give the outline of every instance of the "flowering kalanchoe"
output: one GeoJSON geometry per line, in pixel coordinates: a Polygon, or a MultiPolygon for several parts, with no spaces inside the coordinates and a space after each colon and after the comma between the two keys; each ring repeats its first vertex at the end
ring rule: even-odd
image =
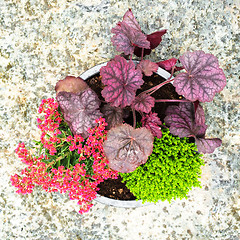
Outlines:
{"type": "Polygon", "coordinates": [[[31,193],[36,185],[40,185],[46,192],[53,192],[68,193],[70,200],[77,200],[80,207],[79,213],[87,212],[91,208],[93,199],[96,198],[98,184],[108,178],[117,178],[118,173],[111,170],[108,166],[108,161],[104,155],[102,145],[106,137],[106,132],[105,128],[107,124],[103,118],[96,119],[96,127],[88,129],[89,137],[85,139],[79,135],[72,136],[69,128],[64,121],[62,116],[58,108],[58,104],[52,99],[44,99],[39,108],[39,113],[44,113],[44,119],[38,119],[38,126],[42,133],[41,138],[35,149],[35,153],[33,156],[26,148],[24,143],[19,143],[16,152],[19,157],[28,167],[22,170],[20,175],[16,174],[11,177],[12,184],[18,189],[17,192],[22,194],[31,193]]]}

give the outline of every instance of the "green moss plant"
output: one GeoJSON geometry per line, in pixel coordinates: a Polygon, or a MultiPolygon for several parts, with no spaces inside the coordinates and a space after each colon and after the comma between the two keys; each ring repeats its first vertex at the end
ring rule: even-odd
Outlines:
{"type": "Polygon", "coordinates": [[[171,134],[168,129],[162,129],[162,138],[156,138],[155,136],[153,151],[144,165],[140,165],[136,170],[130,173],[120,173],[126,185],[135,196],[137,200],[141,199],[141,200],[155,203],[160,200],[168,200],[170,203],[172,199],[181,198],[179,199],[186,198],[189,191],[194,187],[201,187],[199,179],[201,174],[201,166],[204,165],[204,161],[199,157],[203,156],[197,152],[197,148],[195,144],[190,142],[188,138],[180,138],[171,134]]]}

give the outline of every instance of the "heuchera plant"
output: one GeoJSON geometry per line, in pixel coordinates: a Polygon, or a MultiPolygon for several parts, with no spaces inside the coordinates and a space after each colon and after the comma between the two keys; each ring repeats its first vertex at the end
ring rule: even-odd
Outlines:
{"type": "MultiPolygon", "coordinates": [[[[123,52],[127,58],[120,55],[115,56],[108,64],[100,69],[100,73],[104,87],[101,93],[107,104],[102,108],[103,116],[99,110],[99,101],[96,94],[82,84],[79,83],[76,85],[81,86],[80,93],[75,93],[74,91],[58,93],[57,100],[63,112],[65,119],[69,124],[74,134],[80,134],[84,137],[87,137],[86,128],[94,126],[94,118],[105,116],[109,125],[108,130],[107,140],[104,144],[104,152],[108,159],[111,167],[115,170],[126,173],[132,171],[145,162],[151,153],[153,146],[153,139],[150,135],[160,138],[162,137],[161,127],[162,123],[156,112],[155,114],[152,109],[157,102],[169,102],[171,101],[180,102],[179,106],[171,106],[167,109],[164,121],[170,128],[171,133],[180,137],[194,137],[199,152],[206,153],[212,153],[215,149],[221,145],[221,140],[217,138],[210,139],[205,137],[207,126],[205,123],[204,111],[199,102],[207,102],[212,101],[215,94],[220,92],[226,84],[226,79],[216,57],[203,51],[185,52],[179,59],[173,58],[155,63],[149,60],[144,60],[143,57],[150,54],[152,49],[156,48],[160,44],[162,37],[167,31],[163,30],[145,35],[130,8],[125,14],[122,21],[118,22],[116,26],[112,29],[113,36],[111,40],[117,51],[123,52]],[[149,89],[136,94],[138,89],[144,84],[143,75],[150,76],[157,71],[159,66],[170,72],[171,76],[165,81],[149,89]],[[162,87],[172,81],[178,94],[184,97],[180,100],[156,99],[151,95],[162,87]],[[131,127],[124,122],[124,109],[131,108],[133,115],[133,126],[131,127]],[[142,115],[142,128],[135,130],[136,124],[136,110],[142,115]],[[134,54],[141,58],[138,64],[135,64],[132,59],[134,54]],[[175,77],[172,76],[180,71],[175,77]],[[180,63],[180,67],[175,65],[180,63]]],[[[71,90],[75,84],[76,81],[71,83],[71,90]]],[[[60,87],[58,82],[58,88],[65,89],[60,87]]]]}

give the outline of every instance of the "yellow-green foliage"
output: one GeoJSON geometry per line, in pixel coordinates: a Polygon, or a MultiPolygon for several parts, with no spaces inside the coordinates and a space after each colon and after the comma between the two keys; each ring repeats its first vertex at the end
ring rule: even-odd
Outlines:
{"type": "Polygon", "coordinates": [[[201,158],[201,155],[197,151],[196,145],[193,143],[189,143],[189,138],[181,138],[171,135],[168,129],[163,129],[163,135],[161,139],[155,138],[154,143],[153,151],[145,164],[140,166],[134,171],[130,173],[121,173],[123,180],[132,193],[136,196],[137,200],[142,199],[143,201],[156,202],[159,200],[168,200],[169,202],[173,199],[187,197],[188,192],[194,187],[201,187],[200,183],[198,179],[202,173],[200,167],[205,164],[201,158]]]}

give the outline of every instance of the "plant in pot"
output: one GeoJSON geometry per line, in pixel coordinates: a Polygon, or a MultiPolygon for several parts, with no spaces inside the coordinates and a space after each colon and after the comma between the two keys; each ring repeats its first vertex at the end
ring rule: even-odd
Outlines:
{"type": "Polygon", "coordinates": [[[177,59],[173,58],[156,63],[143,58],[159,45],[166,30],[158,31],[148,35],[142,32],[139,24],[130,9],[125,14],[122,21],[117,24],[112,30],[112,43],[122,55],[118,55],[108,62],[100,65],[88,71],[92,73],[90,77],[85,73],[78,77],[69,76],[55,84],[56,99],[43,99],[38,111],[44,115],[38,119],[38,126],[42,132],[40,141],[36,141],[35,149],[30,151],[25,148],[24,143],[20,143],[16,151],[18,155],[27,166],[22,172],[11,177],[12,184],[18,188],[17,192],[23,194],[31,192],[36,185],[42,186],[44,190],[51,192],[57,191],[69,194],[69,198],[78,200],[80,207],[80,213],[88,211],[92,205],[92,200],[107,189],[114,181],[121,185],[119,189],[114,188],[108,196],[118,199],[114,192],[125,193],[127,199],[133,199],[154,202],[186,197],[189,190],[200,185],[199,179],[203,162],[200,153],[211,153],[222,144],[219,138],[205,138],[207,126],[205,122],[204,111],[200,103],[212,101],[215,94],[221,91],[226,84],[226,79],[216,57],[202,51],[186,52],[177,59]],[[133,55],[139,57],[139,61],[133,60],[133,55]]]}

